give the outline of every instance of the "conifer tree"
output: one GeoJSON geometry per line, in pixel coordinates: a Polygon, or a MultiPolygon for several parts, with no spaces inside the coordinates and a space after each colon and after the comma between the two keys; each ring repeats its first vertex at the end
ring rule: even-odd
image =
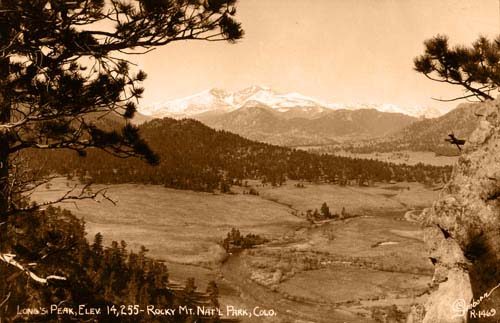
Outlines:
{"type": "Polygon", "coordinates": [[[323,218],[331,218],[332,215],[328,206],[326,202],[324,202],[321,207],[320,211],[323,218]]]}
{"type": "MultiPolygon", "coordinates": [[[[45,181],[34,181],[31,176],[19,176],[14,159],[27,149],[41,150],[70,149],[83,156],[88,148],[96,148],[123,158],[133,156],[142,158],[152,164],[158,163],[158,157],[140,136],[137,129],[128,122],[134,115],[137,103],[144,91],[140,84],[147,77],[143,71],[135,70],[127,59],[129,54],[144,54],[158,47],[185,40],[224,41],[234,42],[242,37],[243,32],[235,17],[235,0],[0,0],[0,256],[15,252],[8,238],[17,215],[37,210],[40,206],[29,202],[22,196],[45,181]],[[103,128],[99,122],[102,117],[119,120],[123,127],[103,128]]],[[[0,302],[9,294],[4,284],[0,284],[0,302]]],[[[4,277],[3,266],[14,263],[3,256],[0,273],[4,277]]],[[[82,194],[71,199],[84,198],[82,194]]],[[[62,196],[56,203],[69,196],[62,196]]]]}
{"type": "Polygon", "coordinates": [[[215,281],[210,281],[207,286],[206,290],[206,294],[208,295],[210,302],[210,304],[216,309],[220,307],[218,306],[220,305],[218,300],[219,294],[219,289],[215,281]]]}
{"type": "Polygon", "coordinates": [[[243,33],[239,23],[234,20],[236,0],[20,0],[0,0],[0,192],[1,223],[18,208],[12,201],[9,180],[11,169],[9,162],[11,156],[27,148],[40,149],[72,149],[84,156],[87,148],[96,147],[121,157],[138,156],[152,163],[158,162],[157,157],[140,137],[136,128],[128,123],[120,130],[101,129],[95,120],[105,114],[128,120],[134,116],[137,101],[144,91],[140,84],[147,76],[143,71],[135,71],[124,57],[128,54],[139,54],[180,40],[234,41],[242,37],[243,33]]]}
{"type": "Polygon", "coordinates": [[[419,56],[414,59],[414,67],[416,71],[422,73],[428,78],[435,81],[445,83],[461,86],[464,90],[464,95],[458,97],[439,101],[453,101],[463,99],[476,99],[480,101],[493,100],[492,92],[498,89],[500,85],[500,37],[493,41],[483,36],[479,37],[470,47],[462,46],[450,47],[448,37],[442,35],[438,35],[424,42],[425,48],[424,54],[419,56]]]}

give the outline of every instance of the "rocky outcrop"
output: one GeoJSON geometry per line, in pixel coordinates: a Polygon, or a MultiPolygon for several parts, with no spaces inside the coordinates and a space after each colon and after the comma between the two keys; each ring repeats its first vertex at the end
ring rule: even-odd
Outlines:
{"type": "Polygon", "coordinates": [[[439,198],[432,207],[424,211],[425,239],[430,259],[435,265],[432,291],[425,308],[424,323],[452,322],[497,322],[500,318],[500,286],[495,290],[500,282],[500,99],[493,101],[471,105],[479,119],[479,126],[470,136],[453,171],[452,179],[443,189],[439,198]]]}

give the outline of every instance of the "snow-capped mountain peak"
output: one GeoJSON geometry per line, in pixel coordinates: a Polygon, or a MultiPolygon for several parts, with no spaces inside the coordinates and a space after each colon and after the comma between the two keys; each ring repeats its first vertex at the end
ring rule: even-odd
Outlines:
{"type": "Polygon", "coordinates": [[[280,94],[275,92],[268,87],[255,85],[233,93],[220,89],[216,89],[206,90],[196,94],[182,98],[164,102],[157,103],[147,107],[140,109],[141,113],[149,116],[158,117],[172,117],[176,118],[189,117],[204,113],[211,112],[217,113],[224,112],[229,112],[243,107],[247,102],[260,103],[282,112],[298,108],[310,108],[314,107],[317,110],[325,109],[323,105],[311,98],[309,98],[297,93],[280,94]]]}
{"type": "Polygon", "coordinates": [[[221,110],[221,112],[227,112],[231,110],[233,106],[231,96],[231,94],[222,89],[210,89],[190,96],[165,102],[160,102],[144,108],[140,109],[141,113],[149,116],[158,117],[167,117],[165,116],[183,118],[181,117],[191,116],[215,110],[221,110]]]}
{"type": "Polygon", "coordinates": [[[440,111],[435,108],[415,107],[403,107],[392,104],[368,104],[364,103],[356,104],[343,104],[339,103],[329,104],[316,99],[305,96],[299,93],[294,92],[281,94],[273,91],[270,87],[254,85],[238,91],[232,92],[217,88],[206,90],[196,94],[182,98],[158,103],[139,109],[142,114],[154,117],[168,117],[179,118],[192,117],[206,113],[224,113],[233,111],[245,106],[246,103],[251,101],[253,105],[260,103],[273,109],[279,112],[299,111],[312,114],[320,113],[329,110],[346,109],[350,110],[365,109],[375,109],[382,112],[400,113],[416,117],[426,117],[428,118],[437,117],[448,111],[440,111]]]}

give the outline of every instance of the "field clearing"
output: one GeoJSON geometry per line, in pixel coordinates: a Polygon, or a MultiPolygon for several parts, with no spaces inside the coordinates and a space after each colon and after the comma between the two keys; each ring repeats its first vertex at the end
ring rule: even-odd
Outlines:
{"type": "Polygon", "coordinates": [[[374,215],[387,214],[393,212],[399,212],[403,209],[420,209],[430,205],[437,197],[439,193],[431,188],[419,183],[379,184],[373,187],[346,186],[344,187],[336,185],[308,183],[303,183],[304,188],[299,188],[295,186],[298,182],[294,181],[289,181],[284,185],[278,188],[273,187],[269,185],[263,186],[255,181],[250,183],[259,193],[261,198],[267,199],[281,204],[289,206],[301,212],[305,212],[309,209],[314,210],[315,208],[319,209],[323,202],[326,202],[332,212],[340,213],[344,206],[346,211],[353,214],[374,215]]]}
{"type": "MultiPolygon", "coordinates": [[[[89,240],[98,232],[102,233],[106,242],[125,240],[131,248],[137,250],[142,244],[150,250],[149,254],[157,258],[174,262],[192,264],[207,264],[220,262],[226,254],[218,244],[233,227],[238,228],[244,233],[250,231],[267,237],[278,236],[294,228],[305,220],[290,216],[289,208],[251,195],[239,195],[216,194],[176,190],[155,186],[126,184],[110,186],[107,194],[116,202],[116,206],[105,200],[100,203],[90,200],[79,201],[76,205],[72,203],[62,204],[76,215],[85,219],[89,240]]],[[[34,194],[33,199],[40,201],[49,201],[61,196],[68,188],[64,179],[56,179],[49,188],[34,194]]],[[[104,186],[96,185],[95,190],[104,186]]]]}

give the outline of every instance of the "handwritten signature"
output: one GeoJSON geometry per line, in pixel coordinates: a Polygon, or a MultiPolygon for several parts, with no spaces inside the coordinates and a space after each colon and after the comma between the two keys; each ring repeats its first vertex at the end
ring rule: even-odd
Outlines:
{"type": "Polygon", "coordinates": [[[500,283],[499,283],[489,291],[485,293],[476,300],[472,299],[472,300],[469,304],[463,299],[457,299],[452,305],[452,310],[454,313],[453,318],[458,317],[462,317],[466,316],[469,310],[471,318],[490,317],[496,315],[496,310],[493,308],[488,310],[480,311],[476,312],[474,309],[481,304],[481,302],[490,297],[495,290],[500,287],[500,283]]]}

